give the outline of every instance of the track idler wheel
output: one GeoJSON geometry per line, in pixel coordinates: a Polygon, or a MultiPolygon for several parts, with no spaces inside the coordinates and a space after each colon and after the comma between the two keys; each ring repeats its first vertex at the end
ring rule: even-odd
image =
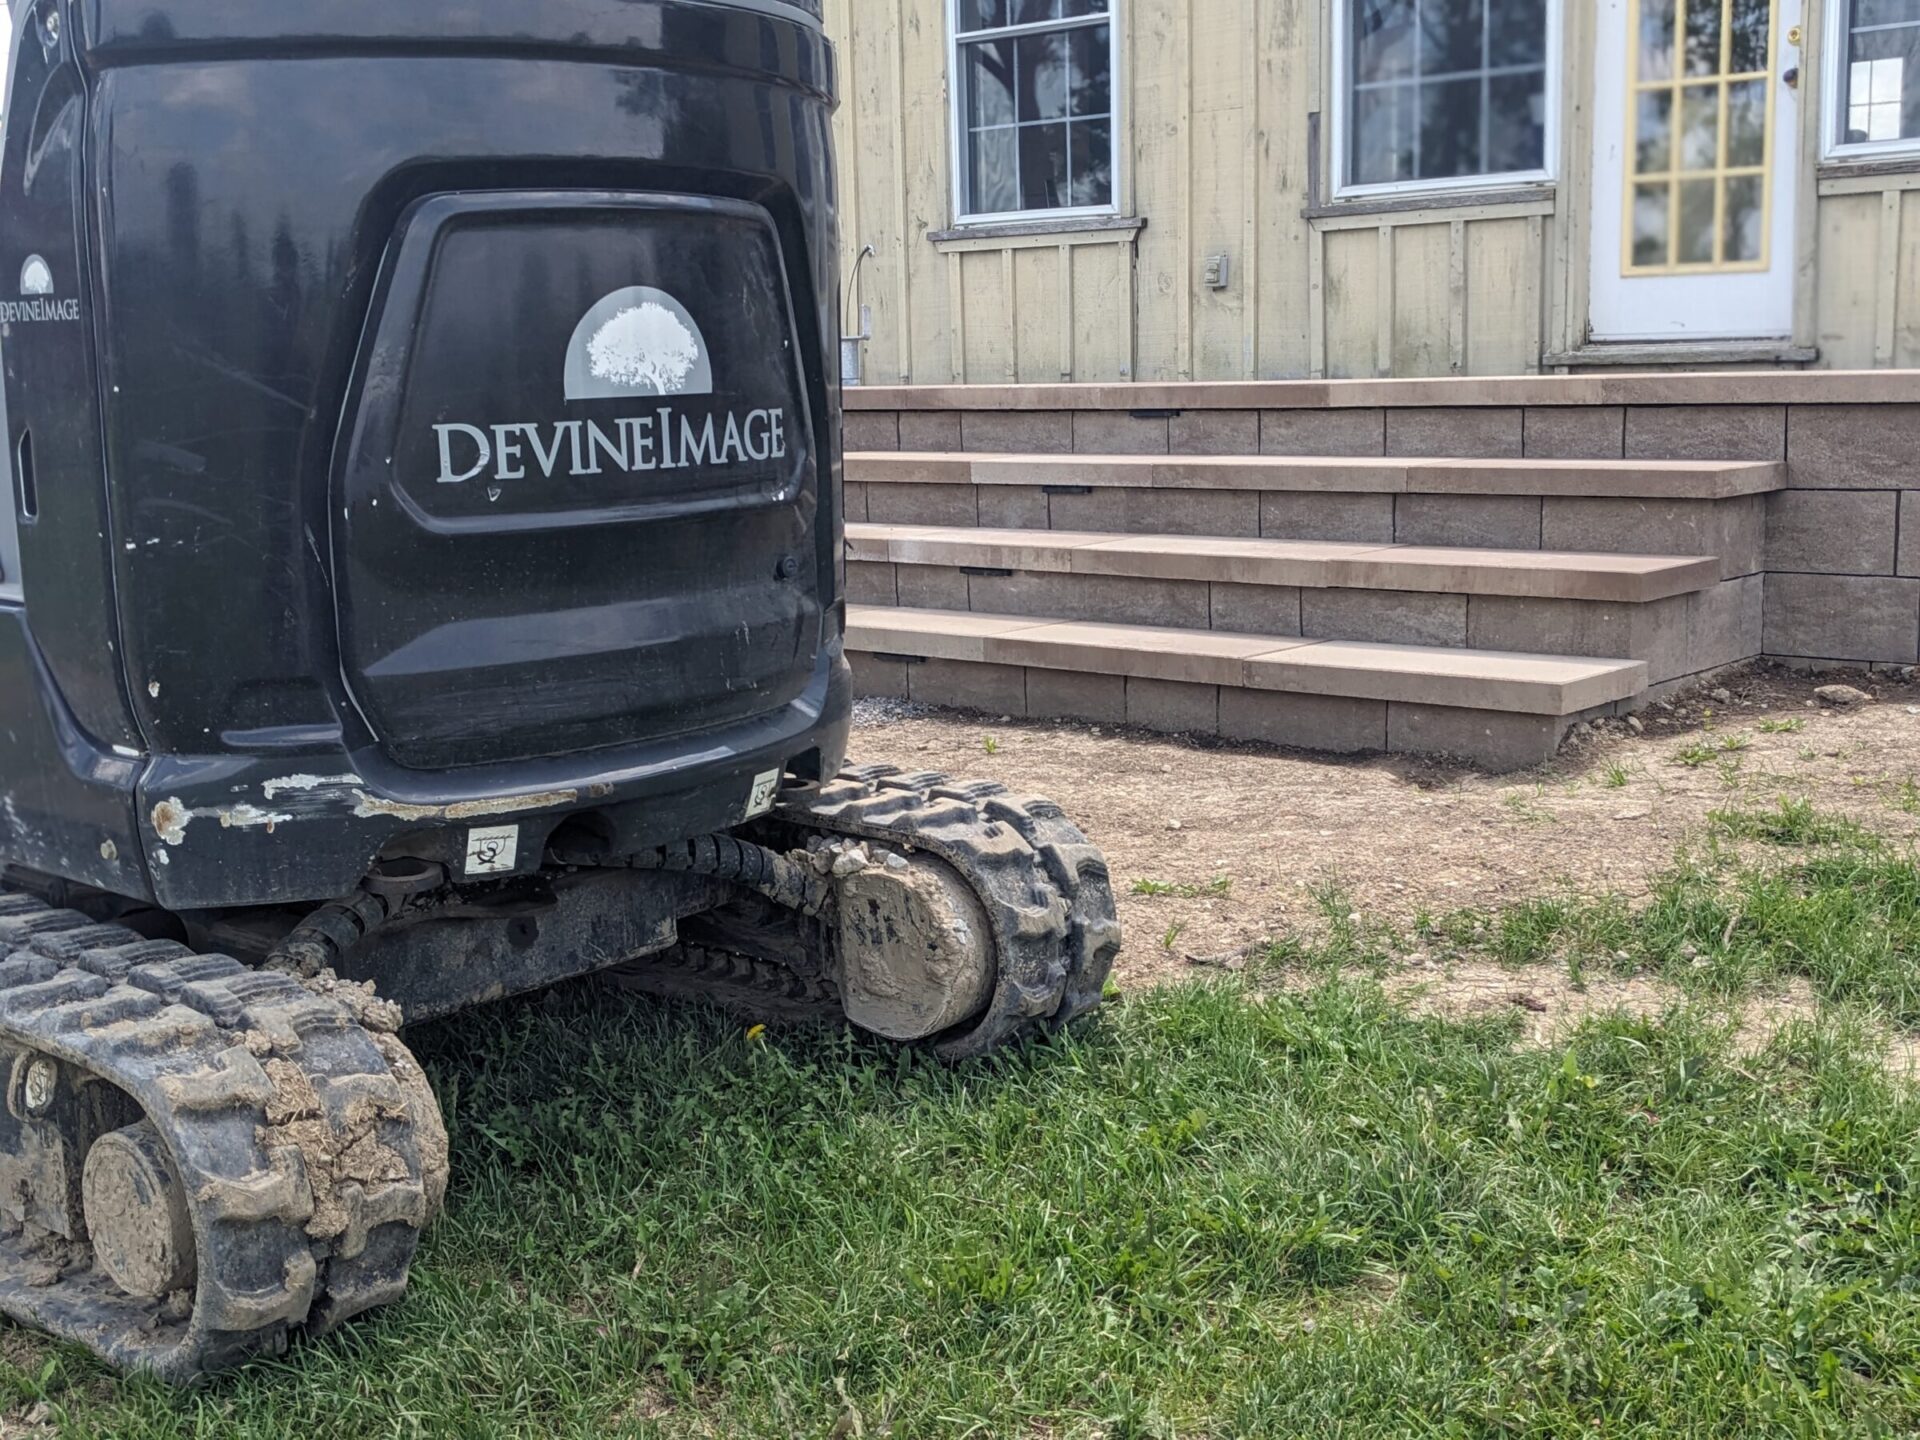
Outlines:
{"type": "Polygon", "coordinates": [[[923,854],[910,856],[864,844],[846,846],[837,865],[845,871],[838,886],[836,947],[841,995],[847,1016],[861,1028],[895,1042],[912,1042],[943,1033],[984,1010],[994,993],[997,970],[992,925],[978,897],[951,865],[923,854]]]}
{"type": "Polygon", "coordinates": [[[83,1172],[83,1210],[97,1265],[129,1296],[153,1300],[194,1287],[197,1271],[195,1245],[187,1197],[159,1135],[151,1123],[144,1121],[101,1136],[90,1149],[83,1172]]]}

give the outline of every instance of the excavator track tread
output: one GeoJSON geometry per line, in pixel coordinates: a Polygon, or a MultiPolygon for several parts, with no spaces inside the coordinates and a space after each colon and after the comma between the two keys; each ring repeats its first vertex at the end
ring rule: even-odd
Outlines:
{"type": "Polygon", "coordinates": [[[705,945],[684,943],[675,948],[605,973],[607,981],[619,990],[670,1000],[699,1000],[752,1021],[811,1024],[844,1022],[843,1006],[836,990],[826,977],[808,977],[777,963],[705,945]]]}
{"type": "MultiPolygon", "coordinates": [[[[197,1253],[196,1289],[153,1300],[129,1297],[94,1263],[90,1247],[1,1214],[0,1312],[92,1351],[115,1366],[182,1383],[285,1346],[292,1332],[324,1333],[359,1312],[400,1297],[419,1236],[444,1188],[444,1147],[420,1144],[439,1124],[438,1115],[420,1116],[395,1080],[396,1040],[362,1029],[341,1004],[282,975],[256,971],[222,955],[203,955],[0,888],[0,1047],[27,1057],[42,1056],[123,1092],[159,1132],[186,1196],[197,1253]]],[[[22,1171],[6,1177],[24,1198],[22,1171]]]]}
{"type": "Polygon", "coordinates": [[[1107,863],[1100,853],[1051,801],[1018,797],[996,782],[957,783],[938,773],[909,773],[887,766],[850,767],[824,785],[787,789],[777,805],[774,819],[807,831],[931,854],[953,866],[975,892],[993,926],[998,975],[993,999],[984,1015],[934,1045],[941,1059],[956,1062],[984,1055],[1029,1033],[1056,1030],[1097,1008],[1122,941],[1107,863]]]}

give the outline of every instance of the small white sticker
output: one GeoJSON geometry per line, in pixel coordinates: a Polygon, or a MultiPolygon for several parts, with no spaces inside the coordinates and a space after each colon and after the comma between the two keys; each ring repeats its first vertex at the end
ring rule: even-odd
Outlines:
{"type": "Polygon", "coordinates": [[[470,830],[468,840],[465,873],[470,876],[513,872],[517,865],[519,828],[515,826],[470,830]]]}
{"type": "Polygon", "coordinates": [[[783,774],[781,770],[775,769],[764,773],[756,778],[750,794],[746,814],[749,819],[769,813],[773,808],[783,774]]]}

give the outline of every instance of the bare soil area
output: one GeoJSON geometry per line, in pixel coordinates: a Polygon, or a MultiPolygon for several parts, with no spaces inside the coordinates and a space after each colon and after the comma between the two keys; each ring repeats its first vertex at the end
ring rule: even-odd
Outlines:
{"type": "MultiPolygon", "coordinates": [[[[1808,676],[1756,666],[1652,707],[1642,716],[1573,737],[1557,761],[1541,770],[1500,777],[1396,756],[1352,760],[1074,723],[1030,722],[873,702],[862,705],[854,738],[855,758],[998,782],[1057,800],[1109,855],[1129,939],[1116,976],[1124,986],[1151,984],[1268,939],[1316,931],[1339,906],[1396,927],[1469,907],[1489,908],[1552,892],[1641,896],[1684,846],[1700,841],[1713,810],[1770,808],[1784,798],[1810,800],[1825,813],[1854,816],[1885,835],[1911,838],[1920,828],[1920,690],[1909,676],[1888,673],[1808,676]],[[1816,688],[1849,683],[1873,697],[1857,709],[1833,709],[1815,699],[1816,688]]],[[[1488,982],[1495,996],[1515,991],[1510,974],[1488,982]]]]}

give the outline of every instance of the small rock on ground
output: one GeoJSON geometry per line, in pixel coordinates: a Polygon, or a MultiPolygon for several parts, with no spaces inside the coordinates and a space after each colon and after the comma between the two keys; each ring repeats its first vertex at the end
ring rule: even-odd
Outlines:
{"type": "Polygon", "coordinates": [[[1818,688],[1815,692],[1815,698],[1823,705],[1834,708],[1854,708],[1871,703],[1872,697],[1865,692],[1848,685],[1831,685],[1818,688]]]}

